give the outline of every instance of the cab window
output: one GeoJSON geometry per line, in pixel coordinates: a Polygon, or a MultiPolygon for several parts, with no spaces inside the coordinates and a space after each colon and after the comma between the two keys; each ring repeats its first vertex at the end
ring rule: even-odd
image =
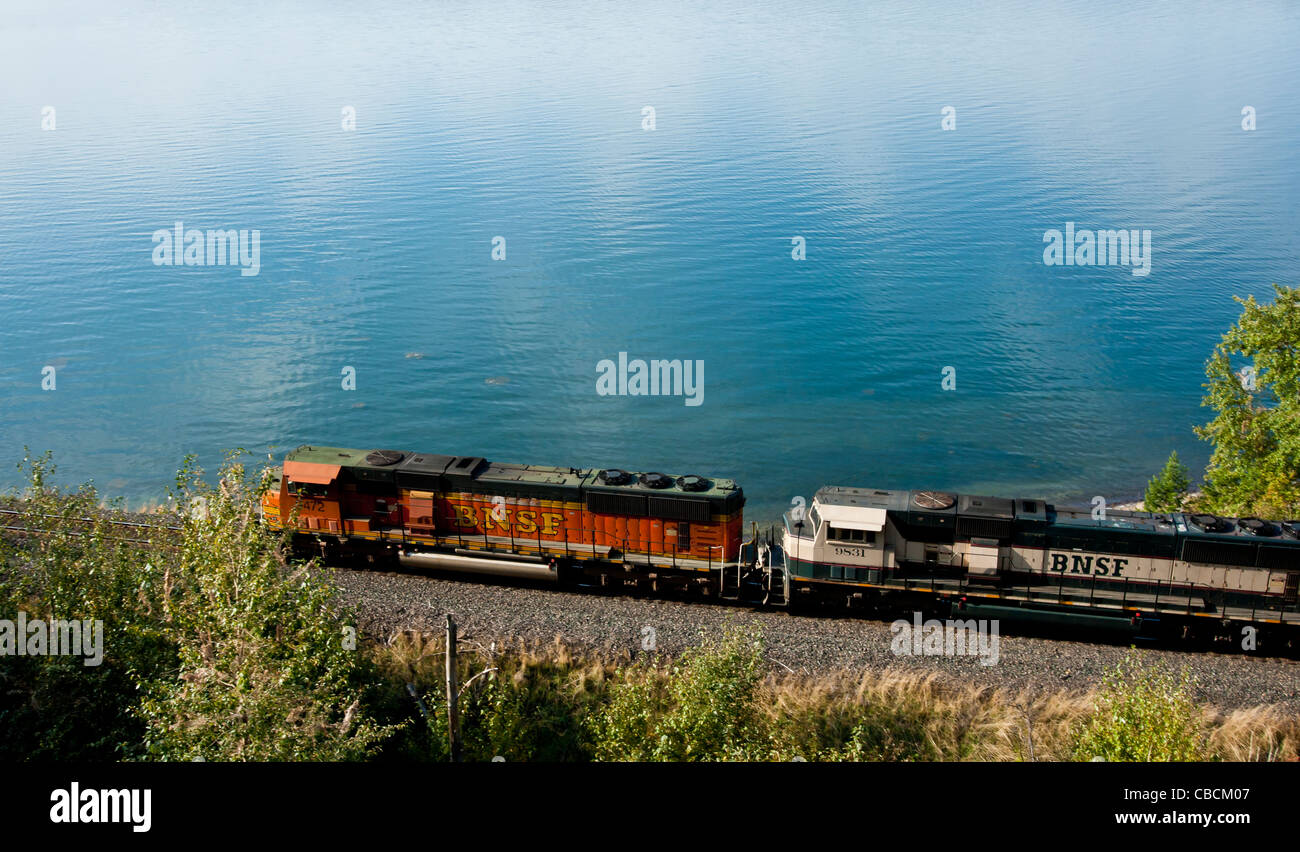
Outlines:
{"type": "Polygon", "coordinates": [[[316,498],[322,498],[327,496],[328,492],[328,485],[311,483],[302,483],[290,481],[288,487],[288,492],[292,495],[303,497],[316,498]]]}
{"type": "Polygon", "coordinates": [[[828,540],[861,544],[872,544],[875,540],[875,532],[862,530],[842,528],[830,527],[827,534],[828,540]]]}

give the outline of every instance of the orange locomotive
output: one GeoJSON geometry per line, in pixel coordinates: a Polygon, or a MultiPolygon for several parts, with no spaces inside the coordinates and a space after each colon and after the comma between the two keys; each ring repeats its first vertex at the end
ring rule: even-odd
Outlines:
{"type": "Polygon", "coordinates": [[[299,542],[314,543],[325,553],[387,555],[434,567],[502,574],[530,574],[557,579],[568,570],[608,576],[612,565],[627,579],[653,581],[675,575],[710,574],[740,559],[743,492],[733,481],[692,476],[669,477],[663,474],[494,463],[479,457],[305,446],[290,452],[261,505],[269,525],[294,528],[299,542]]]}

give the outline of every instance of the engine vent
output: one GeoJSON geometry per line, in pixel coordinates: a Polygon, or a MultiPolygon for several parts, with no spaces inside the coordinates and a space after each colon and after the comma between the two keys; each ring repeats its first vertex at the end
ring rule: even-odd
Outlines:
{"type": "Polygon", "coordinates": [[[375,466],[388,466],[396,464],[405,458],[405,454],[399,451],[385,450],[376,450],[369,453],[365,456],[365,462],[370,465],[375,466]]]}
{"type": "Polygon", "coordinates": [[[1226,540],[1184,539],[1180,556],[1184,561],[1201,564],[1218,565],[1255,566],[1258,545],[1250,542],[1226,540]]]}
{"type": "Polygon", "coordinates": [[[919,508],[937,510],[949,509],[956,503],[956,495],[950,493],[934,491],[920,491],[913,496],[913,503],[919,508]]]}
{"type": "Polygon", "coordinates": [[[1013,530],[1013,522],[1008,519],[987,518],[960,516],[957,521],[956,531],[958,538],[964,539],[977,537],[995,539],[1006,541],[1011,538],[1013,530]]]}
{"type": "Polygon", "coordinates": [[[629,472],[619,469],[609,469],[599,471],[596,478],[606,485],[626,485],[632,481],[632,476],[629,472]]]}

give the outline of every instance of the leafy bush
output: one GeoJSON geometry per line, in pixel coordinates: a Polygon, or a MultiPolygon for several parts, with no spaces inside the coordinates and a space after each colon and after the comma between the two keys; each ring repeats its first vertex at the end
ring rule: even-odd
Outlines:
{"type": "Polygon", "coordinates": [[[374,667],[342,630],[349,623],[334,601],[331,587],[314,576],[311,565],[287,566],[278,538],[256,520],[261,485],[232,460],[221,471],[218,488],[209,488],[188,464],[178,477],[178,504],[205,510],[166,517],[179,532],[152,525],[132,535],[147,536],[145,543],[131,542],[101,509],[92,487],[62,493],[49,484],[54,471],[48,456],[24,461],[31,484],[22,503],[24,524],[36,533],[4,549],[0,597],[7,618],[19,610],[65,618],[101,619],[104,624],[102,665],[86,667],[78,657],[24,657],[3,669],[7,684],[0,702],[0,723],[9,723],[2,753],[17,758],[88,759],[334,760],[360,758],[370,753],[388,731],[368,716],[364,703],[374,667]]]}
{"type": "Polygon", "coordinates": [[[39,457],[26,456],[18,466],[31,482],[22,502],[11,501],[22,513],[15,524],[31,531],[22,540],[0,539],[0,618],[16,620],[20,611],[32,619],[103,619],[101,664],[86,665],[86,656],[5,656],[0,671],[0,723],[0,758],[12,760],[109,760],[142,758],[144,722],[131,712],[138,699],[138,672],[161,670],[176,664],[175,647],[150,611],[159,574],[154,559],[142,558],[140,546],[121,540],[121,533],[108,525],[95,489],[89,485],[63,493],[50,484],[57,470],[48,453],[39,457]]]}
{"type": "Polygon", "coordinates": [[[278,538],[257,520],[257,505],[267,480],[251,481],[240,464],[230,463],[222,471],[217,489],[208,488],[194,471],[183,470],[179,480],[180,504],[197,508],[183,516],[178,558],[168,569],[167,592],[160,600],[162,620],[178,651],[179,668],[141,679],[146,695],[138,711],[146,724],[149,755],[159,759],[274,760],[345,760],[365,757],[387,732],[361,712],[369,671],[334,597],[333,587],[312,574],[312,564],[287,566],[278,538]]]}
{"type": "Polygon", "coordinates": [[[1076,759],[1085,760],[1101,757],[1109,761],[1165,762],[1203,760],[1206,755],[1206,735],[1202,713],[1192,697],[1193,683],[1186,674],[1179,678],[1164,670],[1145,668],[1130,654],[1105,676],[1096,698],[1095,712],[1077,731],[1073,749],[1076,759]]]}
{"type": "Polygon", "coordinates": [[[765,674],[761,638],[731,630],[718,641],[706,640],[701,647],[689,650],[669,669],[666,678],[661,675],[657,664],[640,663],[623,669],[606,706],[595,717],[592,724],[595,757],[600,760],[694,761],[763,759],[770,753],[771,731],[756,701],[757,689],[765,674]]]}

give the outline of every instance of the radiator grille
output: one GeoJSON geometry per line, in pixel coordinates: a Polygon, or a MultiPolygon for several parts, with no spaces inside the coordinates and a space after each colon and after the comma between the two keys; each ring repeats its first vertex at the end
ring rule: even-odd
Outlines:
{"type": "Polygon", "coordinates": [[[1256,546],[1252,544],[1225,542],[1218,542],[1190,539],[1183,542],[1182,557],[1184,561],[1196,563],[1244,566],[1251,566],[1255,565],[1256,546]]]}
{"type": "Polygon", "coordinates": [[[704,500],[691,500],[675,498],[655,497],[649,497],[649,512],[651,516],[672,520],[702,522],[708,522],[711,516],[709,502],[704,500]]]}
{"type": "Polygon", "coordinates": [[[635,494],[624,494],[597,492],[588,492],[586,500],[586,506],[589,512],[601,514],[617,514],[637,516],[646,516],[648,512],[647,501],[645,495],[635,494]]]}

